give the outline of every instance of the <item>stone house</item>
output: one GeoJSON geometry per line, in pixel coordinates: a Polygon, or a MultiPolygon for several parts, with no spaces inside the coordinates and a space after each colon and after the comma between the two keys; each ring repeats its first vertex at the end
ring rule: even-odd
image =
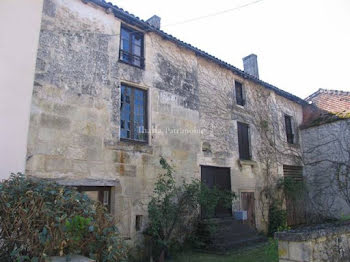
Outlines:
{"type": "Polygon", "coordinates": [[[348,216],[350,213],[350,188],[348,184],[350,171],[350,92],[335,90],[331,90],[319,89],[318,91],[309,96],[306,100],[309,104],[304,107],[304,122],[301,128],[301,133],[303,140],[303,150],[304,176],[309,188],[310,205],[309,211],[318,218],[348,216]]]}
{"type": "Polygon", "coordinates": [[[31,106],[27,153],[26,175],[54,179],[63,184],[75,186],[106,205],[117,219],[119,228],[125,237],[137,239],[147,222],[147,200],[152,193],[155,180],[160,172],[159,160],[161,155],[175,167],[177,179],[202,179],[205,183],[234,191],[238,196],[231,210],[217,208],[216,217],[232,216],[232,211],[248,210],[248,222],[259,230],[266,230],[266,207],[260,194],[266,179],[264,169],[276,178],[300,169],[301,141],[298,127],[302,122],[305,101],[259,79],[256,55],[244,58],[244,71],[226,63],[160,30],[160,18],[156,16],[144,21],[113,5],[101,0],[44,0],[31,106]],[[268,141],[274,141],[277,151],[268,147],[268,141]]]}

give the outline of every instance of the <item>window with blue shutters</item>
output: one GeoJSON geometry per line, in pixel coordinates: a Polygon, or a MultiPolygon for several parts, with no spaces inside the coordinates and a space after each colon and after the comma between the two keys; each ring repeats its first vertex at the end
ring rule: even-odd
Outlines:
{"type": "Polygon", "coordinates": [[[144,37],[142,33],[130,28],[123,26],[122,25],[121,30],[120,45],[119,60],[126,63],[142,68],[144,67],[144,37]]]}
{"type": "Polygon", "coordinates": [[[120,121],[120,135],[121,139],[133,140],[143,142],[147,142],[147,92],[144,90],[138,88],[132,87],[122,84],[121,87],[121,98],[120,121]]]}

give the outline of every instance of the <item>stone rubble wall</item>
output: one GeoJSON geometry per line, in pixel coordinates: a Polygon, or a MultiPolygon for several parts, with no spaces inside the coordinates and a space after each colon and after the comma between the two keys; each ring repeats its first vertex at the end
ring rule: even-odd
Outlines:
{"type": "Polygon", "coordinates": [[[304,175],[309,191],[310,204],[308,209],[311,215],[317,216],[321,214],[327,217],[334,217],[339,218],[350,214],[350,208],[346,201],[344,195],[341,194],[339,189],[342,184],[337,184],[338,164],[345,166],[350,164],[350,143],[349,139],[350,135],[350,119],[346,119],[301,130],[303,142],[303,151],[305,167],[304,168],[304,175]]]}
{"type": "Polygon", "coordinates": [[[347,224],[337,225],[318,226],[318,228],[314,228],[304,229],[300,231],[284,232],[276,233],[275,237],[278,239],[278,244],[279,262],[286,262],[341,262],[350,261],[350,226],[348,222],[347,224]]]}

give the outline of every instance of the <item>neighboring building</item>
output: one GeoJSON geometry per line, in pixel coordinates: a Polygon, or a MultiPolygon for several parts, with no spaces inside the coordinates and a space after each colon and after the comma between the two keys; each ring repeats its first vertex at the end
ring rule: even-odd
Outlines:
{"type": "Polygon", "coordinates": [[[350,92],[343,91],[339,90],[335,90],[319,89],[319,90],[309,96],[305,99],[306,101],[311,103],[320,109],[331,113],[349,113],[350,111],[350,92]]]}
{"type": "MultiPolygon", "coordinates": [[[[147,202],[153,191],[154,183],[161,170],[159,164],[160,155],[165,158],[175,167],[177,179],[201,179],[208,184],[232,190],[239,195],[233,206],[233,210],[248,210],[249,223],[260,230],[266,230],[266,220],[261,211],[266,211],[260,192],[264,185],[264,169],[269,168],[272,177],[282,177],[284,170],[300,169],[300,138],[298,127],[302,122],[304,101],[259,79],[256,55],[245,57],[243,71],[169,35],[160,30],[160,18],[156,16],[144,21],[109,3],[98,0],[45,0],[42,18],[30,117],[26,171],[27,175],[54,179],[63,184],[77,186],[92,197],[103,202],[117,218],[120,231],[127,237],[136,238],[143,228],[147,219],[147,202]],[[278,150],[268,151],[268,144],[273,140],[278,150]]],[[[232,210],[217,208],[216,217],[232,216],[232,210]]]]}
{"type": "Polygon", "coordinates": [[[350,214],[350,108],[350,92],[335,90],[327,90],[321,89],[306,98],[310,105],[304,106],[304,120],[301,133],[303,144],[304,176],[307,182],[309,189],[310,202],[309,211],[314,213],[314,218],[335,217],[339,217],[350,214]]]}
{"type": "Polygon", "coordinates": [[[0,30],[1,34],[0,43],[0,85],[1,89],[0,102],[0,156],[1,160],[0,171],[0,180],[8,178],[11,172],[24,172],[26,163],[27,139],[30,113],[31,99],[35,67],[36,52],[38,47],[43,0],[0,0],[0,30]]]}

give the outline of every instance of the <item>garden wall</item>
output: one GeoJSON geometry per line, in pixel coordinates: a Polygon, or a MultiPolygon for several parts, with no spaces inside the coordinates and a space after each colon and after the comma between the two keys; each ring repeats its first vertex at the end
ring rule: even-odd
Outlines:
{"type": "Polygon", "coordinates": [[[336,224],[325,224],[304,228],[297,230],[293,230],[286,232],[278,232],[274,234],[278,241],[279,262],[300,262],[311,261],[316,262],[330,261],[334,262],[341,261],[350,261],[350,222],[346,223],[336,224]]]}

